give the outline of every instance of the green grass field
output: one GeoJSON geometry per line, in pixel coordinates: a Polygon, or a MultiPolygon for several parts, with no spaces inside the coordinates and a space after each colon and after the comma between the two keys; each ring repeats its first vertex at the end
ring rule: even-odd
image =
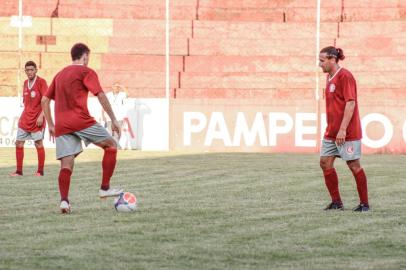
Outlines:
{"type": "Polygon", "coordinates": [[[244,269],[378,269],[406,269],[406,157],[389,155],[365,155],[362,162],[369,179],[371,211],[367,213],[355,213],[350,210],[359,202],[352,174],[340,159],[336,164],[346,211],[326,212],[321,210],[329,200],[318,164],[318,155],[290,154],[230,153],[183,154],[179,153],[147,153],[131,151],[119,151],[119,162],[111,184],[136,194],[139,200],[138,211],[133,213],[117,213],[113,207],[113,199],[101,201],[97,196],[100,180],[102,151],[88,149],[77,158],[71,185],[70,197],[73,214],[64,216],[59,213],[57,178],[60,166],[54,159],[54,150],[47,150],[46,175],[40,179],[30,175],[36,170],[36,155],[34,149],[25,149],[25,177],[13,178],[6,175],[14,169],[14,149],[0,149],[1,166],[0,201],[0,269],[244,269]]]}

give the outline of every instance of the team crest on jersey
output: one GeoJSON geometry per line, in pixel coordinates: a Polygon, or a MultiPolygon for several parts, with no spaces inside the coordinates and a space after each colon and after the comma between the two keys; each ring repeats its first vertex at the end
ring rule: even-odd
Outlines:
{"type": "Polygon", "coordinates": [[[35,91],[31,91],[30,94],[31,98],[35,98],[36,94],[36,92],[35,91]]]}
{"type": "Polygon", "coordinates": [[[330,92],[334,92],[336,88],[335,85],[336,84],[330,84],[329,89],[330,92]]]}

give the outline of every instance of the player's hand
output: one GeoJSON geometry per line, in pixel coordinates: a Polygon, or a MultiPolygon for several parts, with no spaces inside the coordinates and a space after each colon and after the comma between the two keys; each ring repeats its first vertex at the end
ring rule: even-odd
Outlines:
{"type": "Polygon", "coordinates": [[[336,137],[336,144],[339,146],[344,144],[345,142],[346,135],[346,131],[344,130],[339,130],[339,131],[336,137]]]}
{"type": "Polygon", "coordinates": [[[43,117],[38,117],[36,123],[37,127],[41,127],[43,125],[44,119],[43,117]]]}
{"type": "Polygon", "coordinates": [[[53,126],[49,126],[48,128],[49,132],[50,139],[54,144],[55,140],[55,127],[53,126]]]}
{"type": "Polygon", "coordinates": [[[112,133],[113,137],[116,133],[119,140],[121,136],[121,127],[120,123],[116,120],[115,120],[113,121],[112,121],[111,125],[112,133]]]}

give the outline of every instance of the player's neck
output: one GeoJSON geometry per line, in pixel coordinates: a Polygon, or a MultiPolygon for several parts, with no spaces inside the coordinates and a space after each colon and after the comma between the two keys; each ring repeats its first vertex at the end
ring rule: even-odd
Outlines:
{"type": "Polygon", "coordinates": [[[35,75],[32,79],[28,79],[29,81],[29,83],[34,83],[36,81],[37,75],[35,75]]]}
{"type": "Polygon", "coordinates": [[[86,66],[83,60],[81,59],[77,59],[79,60],[74,60],[72,63],[72,65],[81,65],[86,66]]]}
{"type": "Polygon", "coordinates": [[[29,87],[27,88],[31,90],[36,81],[37,77],[37,75],[34,75],[36,76],[32,79],[28,79],[28,85],[27,86],[29,87]]]}
{"type": "Polygon", "coordinates": [[[329,77],[331,78],[339,71],[340,67],[338,64],[335,64],[332,69],[331,69],[329,73],[329,77]]]}

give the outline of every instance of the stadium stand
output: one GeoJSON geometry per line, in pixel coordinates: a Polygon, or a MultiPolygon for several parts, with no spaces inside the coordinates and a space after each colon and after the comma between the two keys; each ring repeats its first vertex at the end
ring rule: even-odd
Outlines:
{"type": "MultiPolygon", "coordinates": [[[[275,92],[287,93],[287,89],[296,89],[291,98],[312,97],[315,83],[315,32],[316,0],[172,0],[170,12],[170,85],[173,98],[250,98],[259,99],[275,97],[275,92]]],[[[73,43],[80,41],[87,43],[92,50],[91,66],[99,72],[103,86],[107,88],[115,81],[120,81],[127,85],[130,97],[165,97],[165,1],[159,0],[87,0],[79,2],[72,0],[33,0],[24,2],[24,14],[34,17],[32,27],[24,29],[23,63],[30,58],[39,63],[41,75],[49,81],[58,70],[69,62],[69,50],[73,43]],[[56,39],[52,42],[41,42],[41,37],[51,36],[56,39]]],[[[343,48],[347,58],[342,64],[352,70],[359,83],[359,87],[367,90],[368,95],[374,95],[377,89],[385,90],[385,95],[397,99],[404,88],[402,80],[406,72],[404,61],[406,57],[406,20],[406,4],[398,0],[379,1],[375,0],[342,1],[322,1],[321,14],[321,46],[336,45],[343,48]]],[[[5,1],[0,12],[0,34],[2,38],[0,45],[1,68],[0,84],[2,97],[16,95],[16,73],[19,61],[17,29],[10,26],[10,16],[18,14],[18,1],[5,1]]],[[[320,88],[325,84],[321,77],[320,88]]]]}

